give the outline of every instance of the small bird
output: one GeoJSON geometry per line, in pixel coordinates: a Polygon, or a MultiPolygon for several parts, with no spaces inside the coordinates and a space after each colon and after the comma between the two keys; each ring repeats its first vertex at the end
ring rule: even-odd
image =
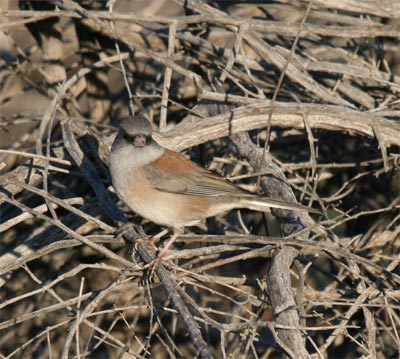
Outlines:
{"type": "Polygon", "coordinates": [[[175,233],[159,255],[164,254],[185,226],[195,225],[208,217],[237,208],[247,208],[253,210],[265,212],[271,207],[320,213],[315,209],[294,203],[290,203],[257,195],[247,191],[235,185],[225,178],[204,168],[188,159],[183,155],[162,147],[152,137],[152,127],[148,120],[141,116],[136,115],[123,119],[119,124],[119,131],[112,145],[109,157],[109,165],[113,186],[120,199],[126,203],[131,210],[157,224],[173,229],[175,233]]]}

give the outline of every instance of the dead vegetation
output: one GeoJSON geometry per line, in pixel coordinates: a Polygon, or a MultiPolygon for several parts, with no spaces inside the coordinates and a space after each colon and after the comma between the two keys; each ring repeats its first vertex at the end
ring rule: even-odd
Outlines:
{"type": "MultiPolygon", "coordinates": [[[[82,2],[62,1],[5,1],[1,12],[1,151],[1,293],[0,350],[2,358],[264,358],[398,358],[400,345],[399,187],[400,139],[399,8],[392,0],[346,1],[206,2],[193,0],[82,2]],[[119,202],[110,187],[106,156],[114,131],[111,126],[131,111],[147,116],[159,130],[158,141],[173,150],[186,151],[195,160],[255,192],[260,188],[269,196],[298,201],[323,209],[322,217],[275,210],[267,217],[248,211],[236,211],[210,220],[200,228],[189,228],[152,274],[145,268],[155,255],[147,243],[132,243],[144,234],[141,227],[132,228],[120,238],[115,230],[128,220],[137,224],[142,221],[119,202]]],[[[143,220],[144,232],[154,235],[161,229],[143,220]]]]}

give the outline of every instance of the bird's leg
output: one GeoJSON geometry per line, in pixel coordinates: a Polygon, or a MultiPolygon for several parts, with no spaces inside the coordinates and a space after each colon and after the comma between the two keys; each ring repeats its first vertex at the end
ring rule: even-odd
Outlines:
{"type": "Polygon", "coordinates": [[[151,268],[155,268],[159,263],[164,255],[165,255],[177,238],[179,234],[180,233],[174,233],[173,235],[168,241],[165,246],[159,253],[155,259],[151,262],[150,266],[151,268]]]}
{"type": "Polygon", "coordinates": [[[115,233],[116,233],[116,237],[117,239],[121,239],[125,234],[129,235],[131,231],[132,231],[137,234],[138,234],[143,237],[146,238],[148,237],[141,228],[130,222],[127,222],[122,225],[118,227],[115,233]]]}
{"type": "Polygon", "coordinates": [[[165,235],[171,230],[170,228],[166,228],[156,235],[150,238],[150,240],[152,243],[156,243],[165,235]]]}
{"type": "Polygon", "coordinates": [[[154,250],[157,250],[155,243],[156,243],[166,234],[172,229],[168,228],[161,231],[161,232],[156,235],[151,237],[147,236],[146,238],[139,239],[135,242],[143,242],[147,243],[152,246],[154,250]]]}

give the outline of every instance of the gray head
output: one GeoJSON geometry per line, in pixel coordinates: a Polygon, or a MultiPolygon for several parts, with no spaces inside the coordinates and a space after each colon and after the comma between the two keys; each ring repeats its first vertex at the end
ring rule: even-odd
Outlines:
{"type": "Polygon", "coordinates": [[[136,147],[144,147],[152,142],[152,130],[150,122],[142,116],[135,115],[137,116],[131,116],[123,119],[118,125],[119,129],[118,136],[121,140],[122,139],[136,147]]]}
{"type": "Polygon", "coordinates": [[[113,177],[124,177],[127,171],[155,160],[165,151],[157,142],[152,139],[152,129],[150,123],[143,116],[131,116],[120,121],[118,125],[119,130],[111,148],[109,162],[111,173],[113,177]]]}

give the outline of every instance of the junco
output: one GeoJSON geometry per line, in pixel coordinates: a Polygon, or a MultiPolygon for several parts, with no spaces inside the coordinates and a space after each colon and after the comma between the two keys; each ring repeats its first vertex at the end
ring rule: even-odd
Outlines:
{"type": "Polygon", "coordinates": [[[152,129],[150,123],[142,116],[133,116],[123,119],[119,124],[119,130],[111,149],[109,159],[109,166],[113,185],[118,195],[133,211],[155,223],[175,230],[175,233],[160,254],[165,252],[176,238],[178,233],[186,226],[195,225],[204,219],[235,208],[246,208],[266,212],[271,207],[320,213],[316,210],[299,204],[290,203],[253,194],[235,185],[228,180],[200,166],[188,159],[183,155],[162,147],[152,138],[152,129]]]}

